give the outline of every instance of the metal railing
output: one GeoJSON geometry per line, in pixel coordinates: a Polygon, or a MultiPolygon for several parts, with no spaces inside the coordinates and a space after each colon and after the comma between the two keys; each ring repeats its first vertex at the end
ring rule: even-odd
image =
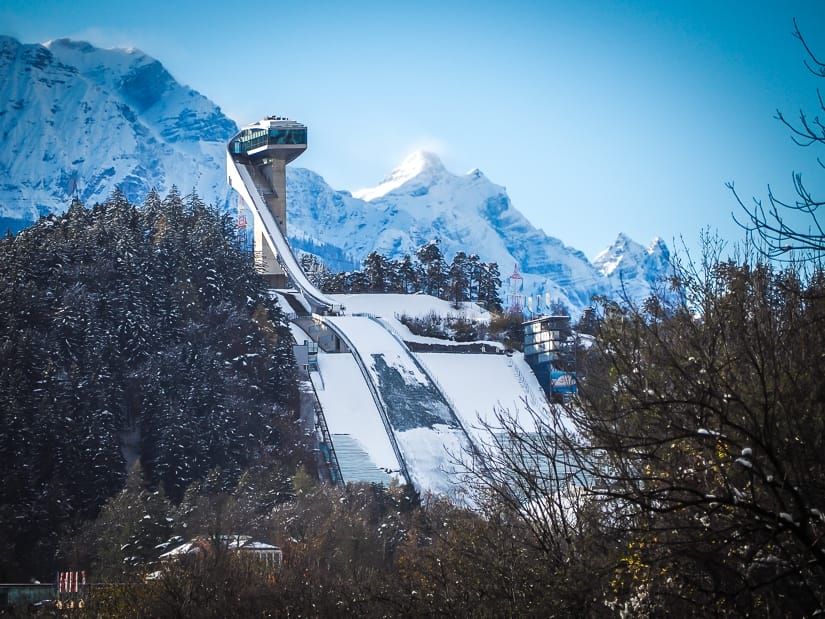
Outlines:
{"type": "Polygon", "coordinates": [[[511,358],[509,364],[523,390],[527,395],[530,405],[532,405],[537,412],[547,403],[545,402],[541,402],[536,399],[533,389],[530,386],[527,380],[511,358]]]}
{"type": "Polygon", "coordinates": [[[315,400],[315,412],[316,418],[322,437],[324,443],[327,447],[330,455],[328,465],[330,469],[330,477],[334,486],[336,484],[336,480],[343,484],[344,481],[340,466],[326,421],[314,383],[310,380],[315,400]]]}

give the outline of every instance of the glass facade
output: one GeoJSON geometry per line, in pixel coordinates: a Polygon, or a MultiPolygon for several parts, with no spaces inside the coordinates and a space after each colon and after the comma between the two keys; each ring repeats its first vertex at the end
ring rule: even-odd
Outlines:
{"type": "Polygon", "coordinates": [[[251,151],[266,146],[291,145],[307,145],[307,130],[304,126],[296,128],[253,128],[244,130],[231,141],[231,153],[246,155],[251,151]]]}

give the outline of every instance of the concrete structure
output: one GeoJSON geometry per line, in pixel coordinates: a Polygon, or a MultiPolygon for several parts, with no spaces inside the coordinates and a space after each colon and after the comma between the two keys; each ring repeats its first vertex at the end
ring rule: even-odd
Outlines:
{"type": "Polygon", "coordinates": [[[251,210],[254,222],[254,244],[257,268],[274,288],[285,288],[289,279],[302,299],[293,298],[298,304],[314,313],[341,312],[343,308],[316,288],[303,271],[287,240],[287,230],[285,166],[307,149],[306,127],[296,122],[278,117],[269,117],[245,127],[227,143],[227,174],[229,184],[239,195],[244,205],[251,210]]]}
{"type": "Polygon", "coordinates": [[[568,366],[570,355],[574,353],[574,346],[569,339],[570,327],[570,317],[565,315],[542,315],[524,323],[524,356],[547,395],[563,399],[576,391],[575,375],[562,366],[568,366]]]}
{"type": "MultiPolygon", "coordinates": [[[[286,188],[286,166],[307,149],[307,128],[298,122],[279,117],[270,116],[244,128],[229,141],[228,154],[234,161],[246,167],[266,206],[276,223],[282,236],[287,237],[286,188]]],[[[276,289],[286,287],[287,275],[265,237],[266,232],[256,216],[254,231],[254,249],[257,268],[276,289]]]]}

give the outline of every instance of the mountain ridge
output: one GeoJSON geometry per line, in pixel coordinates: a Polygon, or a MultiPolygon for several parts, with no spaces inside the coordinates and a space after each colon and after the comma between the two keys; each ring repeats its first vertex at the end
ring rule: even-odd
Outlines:
{"type": "MultiPolygon", "coordinates": [[[[61,38],[40,44],[23,44],[10,37],[0,35],[0,100],[4,111],[0,115],[0,175],[0,223],[20,227],[47,213],[64,211],[75,197],[88,206],[104,200],[116,186],[133,202],[141,203],[152,187],[165,194],[174,184],[184,193],[197,191],[201,199],[226,211],[237,208],[226,181],[225,144],[239,126],[195,89],[179,84],[159,61],[135,49],[102,50],[84,42],[61,38]]],[[[611,248],[611,257],[591,263],[583,253],[536,227],[513,205],[504,187],[491,181],[478,168],[459,176],[447,170],[436,153],[415,150],[373,187],[352,191],[332,189],[317,172],[290,165],[287,172],[289,238],[297,249],[319,254],[332,268],[347,269],[359,264],[372,251],[398,258],[437,237],[447,259],[459,251],[478,253],[483,261],[499,263],[505,293],[520,296],[549,294],[577,314],[589,305],[593,296],[630,289],[644,297],[667,270],[664,258],[670,255],[664,243],[651,255],[621,234],[611,248]],[[513,268],[521,272],[521,290],[511,289],[506,278],[513,268]]]]}
{"type": "Polygon", "coordinates": [[[176,82],[160,62],[137,50],[101,50],[86,43],[57,38],[44,45],[22,44],[9,36],[0,40],[0,98],[7,113],[0,114],[0,136],[5,147],[0,154],[0,172],[7,181],[0,186],[0,215],[7,220],[31,221],[48,212],[62,212],[74,197],[89,205],[103,201],[117,185],[131,201],[142,201],[152,187],[165,194],[174,183],[185,192],[194,189],[223,207],[229,194],[225,181],[224,144],[238,127],[201,94],[176,82]]]}

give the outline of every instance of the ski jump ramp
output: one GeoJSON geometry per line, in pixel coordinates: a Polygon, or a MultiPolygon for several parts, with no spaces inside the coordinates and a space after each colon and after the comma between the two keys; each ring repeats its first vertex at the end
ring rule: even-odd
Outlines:
{"type": "Polygon", "coordinates": [[[306,129],[303,125],[277,117],[269,117],[241,130],[227,145],[227,171],[229,184],[252,210],[256,230],[261,230],[268,254],[273,257],[309,304],[318,319],[324,322],[344,342],[356,361],[379,414],[399,467],[398,471],[416,490],[455,496],[461,484],[457,484],[457,461],[472,448],[471,442],[449,402],[403,342],[391,333],[380,322],[365,316],[343,316],[343,306],[316,288],[303,272],[286,238],[285,183],[285,165],[306,149],[306,129]]]}
{"type": "Polygon", "coordinates": [[[373,318],[365,316],[324,316],[323,320],[331,329],[344,338],[372,389],[376,403],[404,476],[417,490],[456,497],[457,489],[461,487],[458,477],[460,468],[457,464],[472,448],[469,437],[447,399],[404,343],[373,318]]]}
{"type": "MultiPolygon", "coordinates": [[[[234,151],[239,136],[251,131],[265,131],[256,124],[246,128],[231,140],[227,148],[227,164],[228,182],[233,189],[238,192],[243,200],[252,210],[255,228],[262,230],[264,241],[283,269],[312,307],[317,313],[336,312],[343,310],[338,304],[315,287],[302,270],[285,236],[285,226],[279,225],[261,192],[260,183],[256,184],[252,177],[261,174],[255,170],[260,161],[268,161],[272,154],[285,149],[288,145],[273,144],[269,149],[266,144],[240,153],[234,151]]],[[[286,164],[291,159],[282,157],[281,168],[286,164]]],[[[285,198],[285,187],[280,187],[278,192],[285,198]]]]}

